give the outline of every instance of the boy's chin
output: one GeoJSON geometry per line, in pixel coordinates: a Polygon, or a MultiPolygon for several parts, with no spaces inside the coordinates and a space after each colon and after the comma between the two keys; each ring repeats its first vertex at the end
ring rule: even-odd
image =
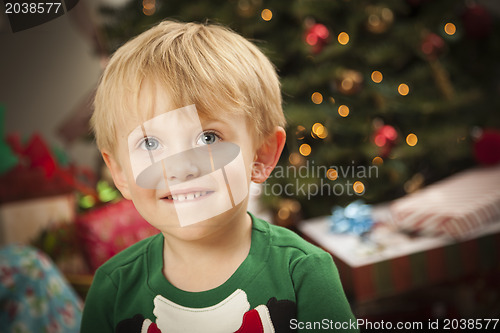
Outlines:
{"type": "Polygon", "coordinates": [[[230,227],[232,224],[234,227],[238,220],[246,218],[246,208],[245,201],[236,206],[226,210],[218,214],[208,216],[204,218],[200,216],[191,216],[189,221],[180,219],[178,216],[173,216],[169,221],[168,225],[164,225],[158,228],[163,232],[167,234],[175,234],[181,236],[184,238],[196,239],[200,236],[214,232],[223,228],[230,227]]]}

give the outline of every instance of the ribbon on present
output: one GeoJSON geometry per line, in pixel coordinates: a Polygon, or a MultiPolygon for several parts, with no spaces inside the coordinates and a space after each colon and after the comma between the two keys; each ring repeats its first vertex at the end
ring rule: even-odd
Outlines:
{"type": "Polygon", "coordinates": [[[0,203],[2,203],[68,193],[76,190],[84,194],[97,197],[97,193],[93,186],[89,185],[95,183],[95,176],[90,169],[79,168],[75,166],[63,166],[56,160],[55,155],[38,133],[33,134],[27,143],[23,143],[18,133],[13,133],[0,137],[0,147],[8,147],[0,150],[0,160],[4,161],[8,159],[14,161],[0,171],[0,203]]]}
{"type": "Polygon", "coordinates": [[[360,236],[370,230],[373,226],[372,209],[371,205],[367,205],[362,200],[358,200],[351,203],[347,206],[345,208],[337,206],[332,209],[330,229],[333,233],[343,233],[359,235],[360,236]]]}

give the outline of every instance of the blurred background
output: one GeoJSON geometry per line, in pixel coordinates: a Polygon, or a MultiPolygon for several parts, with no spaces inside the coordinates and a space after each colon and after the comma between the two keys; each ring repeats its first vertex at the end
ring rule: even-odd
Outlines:
{"type": "Polygon", "coordinates": [[[286,146],[275,174],[263,185],[253,187],[250,210],[280,225],[290,228],[332,253],[336,259],[347,292],[358,317],[394,320],[426,320],[430,318],[484,318],[499,315],[500,203],[500,62],[500,2],[493,0],[336,0],[254,0],[166,1],[80,0],[66,14],[34,27],[13,32],[11,18],[0,15],[0,136],[0,245],[16,243],[32,244],[50,255],[83,298],[95,268],[118,251],[155,232],[141,218],[130,203],[121,200],[105,169],[88,128],[94,90],[109,56],[126,41],[163,19],[222,23],[255,42],[274,63],[281,78],[285,113],[288,122],[286,146]]]}

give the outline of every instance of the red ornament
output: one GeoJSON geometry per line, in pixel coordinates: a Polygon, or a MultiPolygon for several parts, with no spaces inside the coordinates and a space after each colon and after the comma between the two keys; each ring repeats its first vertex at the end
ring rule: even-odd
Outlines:
{"type": "Polygon", "coordinates": [[[306,43],[312,47],[312,52],[317,53],[321,52],[324,47],[328,42],[329,36],[330,34],[328,29],[324,24],[315,23],[306,31],[305,38],[306,43]]]}
{"type": "Polygon", "coordinates": [[[434,33],[428,33],[424,38],[421,45],[421,50],[428,58],[432,60],[436,59],[443,54],[445,49],[446,45],[443,39],[438,35],[434,33]]]}
{"type": "Polygon", "coordinates": [[[398,138],[398,134],[394,127],[389,125],[383,125],[375,131],[373,140],[376,145],[380,148],[380,154],[382,158],[386,158],[391,153],[392,149],[395,145],[398,138]]]}
{"type": "Polygon", "coordinates": [[[493,26],[491,16],[486,9],[482,6],[477,4],[473,4],[464,11],[462,15],[462,19],[465,31],[467,36],[474,38],[481,39],[487,37],[491,34],[493,26]]]}
{"type": "Polygon", "coordinates": [[[494,165],[500,162],[500,131],[495,129],[487,129],[489,130],[484,130],[477,140],[474,144],[474,153],[476,161],[480,164],[485,165],[494,165]]]}

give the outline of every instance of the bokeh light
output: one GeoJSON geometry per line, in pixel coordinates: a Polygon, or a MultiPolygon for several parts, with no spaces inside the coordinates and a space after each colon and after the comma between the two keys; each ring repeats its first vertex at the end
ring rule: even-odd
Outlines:
{"type": "Polygon", "coordinates": [[[411,133],[406,137],[406,141],[409,146],[414,146],[416,145],[418,141],[418,137],[415,134],[411,133]]]}
{"type": "Polygon", "coordinates": [[[314,92],[311,97],[312,102],[316,104],[321,104],[323,102],[323,98],[322,94],[318,92],[314,92]]]}
{"type": "Polygon", "coordinates": [[[450,22],[445,24],[444,29],[445,33],[449,35],[454,35],[456,32],[456,26],[452,23],[450,22]]]}
{"type": "Polygon", "coordinates": [[[372,82],[379,83],[383,80],[383,76],[381,72],[379,71],[373,71],[371,75],[372,82]]]}
{"type": "Polygon", "coordinates": [[[306,156],[310,155],[311,151],[311,149],[310,145],[306,144],[302,144],[299,148],[299,152],[304,156],[306,156]]]}
{"type": "Polygon", "coordinates": [[[296,135],[298,140],[304,139],[305,135],[305,127],[300,125],[298,127],[297,125],[296,135]]]}
{"type": "Polygon", "coordinates": [[[400,95],[404,96],[408,95],[409,91],[409,86],[407,84],[403,83],[401,83],[398,87],[398,91],[400,95]]]}
{"type": "Polygon", "coordinates": [[[356,193],[361,194],[365,191],[365,187],[363,183],[360,181],[356,181],[353,185],[353,189],[356,193]]]}
{"type": "Polygon", "coordinates": [[[271,10],[267,9],[263,9],[261,13],[261,16],[264,21],[270,21],[272,18],[273,14],[271,10]]]}
{"type": "Polygon", "coordinates": [[[341,45],[345,45],[348,44],[349,40],[349,35],[345,32],[341,32],[338,36],[338,41],[341,45]]]}
{"type": "Polygon", "coordinates": [[[350,111],[348,107],[345,105],[340,105],[338,109],[338,111],[339,115],[343,117],[347,117],[348,116],[350,111]]]}
{"type": "Polygon", "coordinates": [[[326,174],[327,178],[331,180],[336,180],[338,177],[338,173],[336,169],[331,168],[329,169],[328,170],[326,174]]]}
{"type": "Polygon", "coordinates": [[[382,165],[384,161],[383,160],[380,156],[377,156],[373,158],[372,163],[374,165],[382,165]]]}
{"type": "Polygon", "coordinates": [[[289,157],[289,162],[293,165],[299,165],[302,161],[302,157],[297,153],[291,153],[289,157]]]}
{"type": "Polygon", "coordinates": [[[150,16],[154,14],[156,10],[156,1],[154,0],[143,0],[143,13],[148,16],[150,16]]]}

